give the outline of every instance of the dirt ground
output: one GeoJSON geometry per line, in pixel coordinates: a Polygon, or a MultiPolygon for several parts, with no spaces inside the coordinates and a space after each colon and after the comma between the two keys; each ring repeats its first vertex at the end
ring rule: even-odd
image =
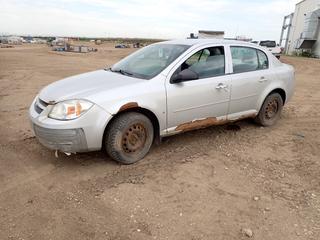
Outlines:
{"type": "Polygon", "coordinates": [[[71,75],[101,68],[111,64],[134,50],[132,49],[115,49],[110,45],[98,45],[98,52],[85,54],[52,52],[46,45],[24,45],[9,49],[0,49],[0,239],[60,240],[99,239],[122,240],[130,239],[141,240],[147,239],[198,240],[202,239],[227,240],[251,239],[242,232],[247,228],[253,231],[252,239],[285,240],[320,239],[320,60],[283,56],[282,61],[295,65],[297,82],[295,95],[290,103],[286,105],[280,121],[276,126],[268,128],[259,127],[248,120],[235,123],[241,128],[221,126],[190,132],[164,139],[162,144],[154,147],[144,160],[129,166],[119,165],[100,152],[73,155],[69,157],[61,154],[56,158],[53,151],[48,150],[39,144],[31,131],[28,118],[28,107],[39,90],[49,83],[71,75]]]}

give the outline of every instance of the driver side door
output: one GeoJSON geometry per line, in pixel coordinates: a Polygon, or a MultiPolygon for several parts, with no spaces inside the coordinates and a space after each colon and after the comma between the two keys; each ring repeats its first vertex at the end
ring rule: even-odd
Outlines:
{"type": "Polygon", "coordinates": [[[226,48],[223,46],[209,46],[196,51],[190,54],[184,58],[178,68],[174,69],[172,74],[169,74],[166,82],[167,98],[167,134],[173,133],[206,127],[210,125],[218,125],[226,120],[230,98],[230,76],[226,74],[228,70],[228,66],[226,58],[226,48]],[[198,79],[192,80],[185,80],[178,83],[172,82],[172,77],[185,69],[188,69],[198,74],[198,79]]]}

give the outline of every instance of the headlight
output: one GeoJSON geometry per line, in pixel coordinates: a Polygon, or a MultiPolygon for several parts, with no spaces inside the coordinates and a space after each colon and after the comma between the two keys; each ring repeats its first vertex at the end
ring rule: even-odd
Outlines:
{"type": "Polygon", "coordinates": [[[59,120],[70,120],[75,119],[79,117],[89,110],[93,105],[91,102],[83,100],[68,100],[66,101],[60,102],[54,105],[48,116],[51,118],[59,120]]]}

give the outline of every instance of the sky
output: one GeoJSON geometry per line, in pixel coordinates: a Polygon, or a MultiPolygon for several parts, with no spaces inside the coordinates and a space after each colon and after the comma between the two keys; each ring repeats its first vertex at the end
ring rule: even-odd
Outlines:
{"type": "Polygon", "coordinates": [[[95,37],[131,37],[170,39],[185,38],[192,32],[196,33],[200,30],[220,30],[225,31],[225,37],[245,36],[258,40],[268,39],[279,40],[283,17],[294,11],[295,5],[299,0],[202,0],[0,0],[0,34],[60,36],[95,37]]]}

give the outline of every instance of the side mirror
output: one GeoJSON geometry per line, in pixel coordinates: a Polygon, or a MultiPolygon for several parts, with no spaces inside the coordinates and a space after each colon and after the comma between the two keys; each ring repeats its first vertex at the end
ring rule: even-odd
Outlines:
{"type": "Polygon", "coordinates": [[[197,73],[189,69],[185,69],[177,74],[175,74],[171,77],[170,82],[171,83],[179,83],[183,81],[194,80],[198,79],[199,77],[197,73]]]}

